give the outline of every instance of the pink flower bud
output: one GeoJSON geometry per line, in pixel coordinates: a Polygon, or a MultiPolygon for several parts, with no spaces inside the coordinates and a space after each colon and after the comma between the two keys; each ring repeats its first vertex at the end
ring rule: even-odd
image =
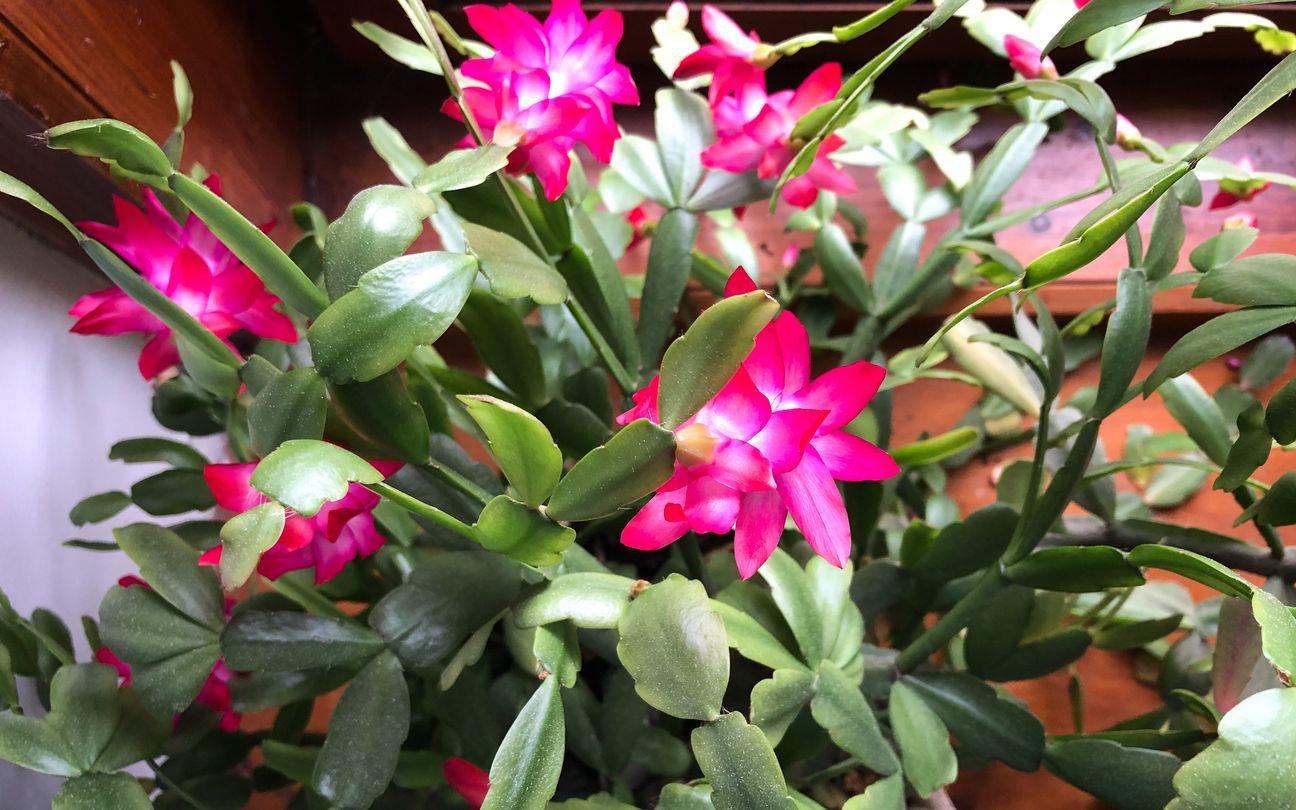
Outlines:
{"type": "Polygon", "coordinates": [[[1222,225],[1221,230],[1241,228],[1259,228],[1257,216],[1251,212],[1238,212],[1225,219],[1222,225]]]}
{"type": "Polygon", "coordinates": [[[1051,58],[1043,56],[1040,48],[1029,41],[1010,34],[1005,36],[1003,45],[1012,68],[1026,79],[1040,79],[1057,80],[1059,74],[1051,58]]]}
{"type": "Polygon", "coordinates": [[[1116,142],[1123,149],[1131,151],[1138,149],[1142,139],[1141,131],[1124,115],[1118,113],[1116,117],[1116,142]]]}

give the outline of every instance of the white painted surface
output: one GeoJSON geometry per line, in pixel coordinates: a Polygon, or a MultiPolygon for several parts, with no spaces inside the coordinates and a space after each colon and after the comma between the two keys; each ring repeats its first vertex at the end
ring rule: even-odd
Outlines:
{"type": "MultiPolygon", "coordinates": [[[[111,489],[128,490],[131,483],[160,468],[153,465],[128,465],[107,460],[108,449],[116,440],[136,436],[170,435],[151,418],[151,385],[140,376],[135,363],[143,339],[133,335],[114,337],[73,335],[67,331],[72,322],[66,311],[79,295],[107,286],[104,278],[51,248],[11,222],[0,218],[0,344],[6,369],[0,391],[0,446],[4,467],[0,508],[0,584],[17,610],[28,616],[35,607],[49,607],[67,622],[77,643],[79,660],[89,655],[80,628],[80,615],[96,615],[101,597],[119,576],[134,569],[121,553],[92,552],[60,546],[68,538],[110,539],[109,528],[148,517],[133,507],[104,524],[76,529],[66,517],[71,506],[87,495],[111,489]]],[[[31,775],[0,761],[0,805],[17,808],[46,808],[59,780],[31,775]]],[[[210,439],[204,442],[206,452],[221,446],[210,439]]]]}

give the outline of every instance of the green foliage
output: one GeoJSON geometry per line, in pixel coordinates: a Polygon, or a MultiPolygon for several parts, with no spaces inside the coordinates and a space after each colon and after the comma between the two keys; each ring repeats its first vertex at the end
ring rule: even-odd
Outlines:
{"type": "MultiPolygon", "coordinates": [[[[107,162],[114,177],[150,187],[178,221],[192,214],[267,286],[305,334],[295,345],[238,334],[229,343],[17,178],[0,174],[0,190],[54,218],[126,295],[170,330],[181,362],[154,390],[153,411],[163,428],[224,439],[221,460],[256,464],[242,513],[193,516],[214,506],[204,454],[173,438],[127,438],[108,457],[151,467],[130,487],[86,497],[68,515],[77,528],[113,521],[130,505],[175,524],[135,523],[68,546],[124,553],[143,581],[113,587],[83,625],[90,648],[130,666],[129,686],[108,667],[76,662],[68,625],[42,607],[23,615],[0,594],[0,758],[66,779],[54,808],[244,806],[254,794],[286,787],[300,807],[459,806],[442,765],[453,756],[490,769],[484,808],[903,809],[907,800],[941,804],[961,774],[996,760],[1026,774],[1045,769],[1114,808],[1289,805],[1296,631],[1283,526],[1296,524],[1296,473],[1272,479],[1265,464],[1296,439],[1296,383],[1286,380],[1296,348],[1283,331],[1296,321],[1295,259],[1283,253],[1246,254],[1259,232],[1235,227],[1187,247],[1184,208],[1201,204],[1204,181],[1233,189],[1296,185],[1296,178],[1225,162],[1209,153],[1296,88],[1296,57],[1286,56],[1200,142],[1163,146],[1144,136],[1116,161],[1115,107],[1100,82],[1127,59],[1223,28],[1244,28],[1273,49],[1285,34],[1262,17],[1234,12],[1147,23],[1145,0],[1095,0],[1076,12],[1041,1],[1025,14],[946,0],[867,59],[835,96],[796,121],[781,177],[710,170],[701,156],[719,142],[707,100],[690,79],[656,92],[653,136],[622,135],[596,183],[574,162],[565,194],[550,201],[497,128],[474,145],[424,159],[386,120],[368,119],[363,128],[397,182],[360,190],[335,222],[310,203],[292,208],[302,236],[287,253],[180,165],[194,96],[182,69],[172,66],[178,121],[161,146],[130,125],[104,118],[51,128],[48,145],[107,162]],[[919,96],[926,110],[869,98],[886,69],[957,13],[966,32],[998,53],[1008,32],[1059,48],[1085,43],[1068,76],[939,89],[919,96]],[[864,450],[836,430],[888,449],[906,422],[893,391],[931,378],[977,393],[968,410],[891,448],[898,475],[820,487],[799,505],[842,520],[807,526],[805,509],[782,510],[818,463],[838,471],[864,450]],[[777,315],[780,339],[761,346],[782,368],[747,368],[774,408],[823,411],[801,440],[725,429],[677,437],[730,380],[777,315]],[[735,263],[765,265],[733,208],[771,201],[799,176],[816,186],[811,207],[776,214],[804,248],[767,288],[698,306],[690,280],[719,296],[735,263]],[[1134,651],[1161,704],[1100,732],[1083,728],[1085,687],[1075,667],[1093,648],[1134,651]],[[1009,211],[1063,114],[1092,129],[1103,179],[1009,211]],[[1059,328],[1038,290],[1088,266],[1123,239],[1127,258],[1114,294],[1059,328]],[[1144,377],[1158,293],[1177,288],[1236,309],[1201,318],[1144,377]],[[1227,492],[1265,547],[1157,515],[1209,486],[1227,492]],[[1075,733],[1046,735],[1039,717],[1000,685],[1069,671],[1075,733]],[[814,386],[824,370],[865,360],[886,366],[884,388],[858,415],[814,386]],[[896,226],[823,188],[815,157],[855,166],[900,218],[896,226]],[[1015,255],[1007,229],[1081,207],[1058,245],[1035,257],[1015,255]],[[1120,443],[1106,421],[1142,393],[1178,423],[1171,433],[1133,425],[1120,443]],[[1002,457],[990,504],[951,499],[951,474],[1002,457]],[[984,280],[996,286],[947,320],[925,344],[909,346],[917,321],[984,280]],[[964,142],[984,106],[1015,116],[986,150],[964,142]],[[230,709],[274,712],[264,731],[242,732],[218,723],[228,687],[230,709]],[[1227,383],[1201,365],[1254,344],[1227,383]],[[1221,595],[1201,603],[1152,570],[1191,580],[1221,595]],[[633,229],[623,216],[647,200],[650,219],[633,227],[648,248],[625,253],[633,229]],[[990,302],[1012,303],[1011,325],[974,317],[990,302]],[[733,561],[734,546],[765,561],[744,581],[733,561]],[[121,769],[160,756],[157,779],[138,779],[121,769]],[[441,250],[410,253],[430,225],[441,250]],[[324,726],[315,699],[341,690],[324,726]],[[1077,390],[1067,374],[1082,368],[1098,385],[1077,390]],[[771,464],[726,467],[746,452],[771,464]],[[702,516],[729,531],[696,534],[702,516]],[[288,556],[308,570],[276,571],[288,556]],[[655,399],[641,393],[658,368],[655,399]],[[349,554],[339,573],[325,558],[349,554]]],[[[453,66],[446,55],[491,56],[414,0],[401,0],[417,39],[364,22],[355,29],[399,63],[441,77],[453,66]]],[[[851,23],[753,47],[760,65],[829,42],[871,43],[910,1],[898,0],[851,23]]],[[[654,23],[662,65],[695,46],[678,18],[654,23]]],[[[1172,15],[1207,6],[1175,0],[1172,15]]]]}

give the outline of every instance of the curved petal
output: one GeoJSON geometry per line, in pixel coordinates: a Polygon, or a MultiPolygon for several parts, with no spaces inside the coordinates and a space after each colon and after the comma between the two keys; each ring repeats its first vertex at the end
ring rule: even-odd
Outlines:
{"type": "Polygon", "coordinates": [[[251,486],[250,481],[256,466],[256,462],[240,463],[209,464],[204,467],[203,476],[217,503],[221,508],[240,513],[267,501],[266,497],[251,486]]]}
{"type": "Polygon", "coordinates": [[[833,431],[853,420],[875,395],[885,376],[885,368],[866,361],[862,361],[832,369],[812,381],[790,399],[799,407],[827,411],[827,415],[819,429],[820,434],[833,431]]]}
{"type": "Polygon", "coordinates": [[[169,369],[180,364],[181,360],[170,330],[163,330],[152,337],[142,348],[137,365],[142,377],[148,380],[154,379],[169,369]]]}
{"type": "Polygon", "coordinates": [[[736,526],[734,546],[735,557],[740,577],[745,580],[749,578],[764,564],[778,544],[784,527],[787,510],[780,495],[775,491],[746,493],[742,497],[736,526]]]}
{"type": "Polygon", "coordinates": [[[752,437],[764,427],[772,414],[769,399],[756,387],[749,373],[742,365],[733,376],[698,414],[697,421],[708,426],[712,431],[728,438],[746,440],[752,437]]]}
{"type": "Polygon", "coordinates": [[[727,486],[740,491],[768,490],[774,488],[773,471],[770,460],[755,446],[739,440],[730,440],[724,442],[717,448],[713,459],[706,469],[707,473],[727,486]]]}
{"type": "Polygon", "coordinates": [[[490,786],[488,774],[483,770],[470,762],[459,757],[448,757],[443,766],[443,775],[448,785],[460,795],[470,806],[479,807],[484,803],[490,786]]]}
{"type": "Polygon", "coordinates": [[[763,430],[751,439],[751,444],[756,447],[770,462],[773,473],[781,473],[792,469],[798,465],[807,447],[826,416],[825,411],[799,408],[790,408],[773,412],[763,430]]]}
{"type": "Polygon", "coordinates": [[[843,567],[849,558],[851,546],[850,528],[842,496],[829,472],[813,447],[808,447],[800,463],[795,469],[776,475],[779,495],[787,506],[797,526],[815,552],[835,566],[843,567]]]}
{"type": "Polygon", "coordinates": [[[750,374],[757,388],[775,403],[785,396],[799,391],[809,379],[809,339],[804,327],[791,312],[783,311],[757,335],[754,348],[743,364],[750,374]]]}
{"type": "Polygon", "coordinates": [[[696,479],[687,486],[683,510],[693,531],[700,533],[722,534],[732,530],[739,511],[739,493],[710,476],[705,476],[696,479]]]}
{"type": "Polygon", "coordinates": [[[666,514],[667,506],[682,507],[687,487],[683,487],[658,493],[627,523],[622,532],[621,543],[630,548],[649,551],[659,549],[677,540],[689,530],[688,522],[681,520],[671,520],[666,514]]]}
{"type": "Polygon", "coordinates": [[[876,445],[845,431],[839,430],[815,436],[809,444],[818,454],[832,477],[841,481],[876,481],[883,480],[899,473],[900,469],[892,457],[876,445]]]}

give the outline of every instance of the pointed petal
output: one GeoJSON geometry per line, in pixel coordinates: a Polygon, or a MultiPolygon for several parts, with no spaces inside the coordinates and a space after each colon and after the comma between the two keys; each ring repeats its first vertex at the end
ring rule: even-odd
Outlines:
{"type": "Polygon", "coordinates": [[[753,292],[759,289],[749,273],[742,266],[738,266],[733,272],[727,281],[724,291],[724,296],[726,298],[753,292]]]}
{"type": "Polygon", "coordinates": [[[734,545],[735,557],[740,576],[744,580],[750,578],[765,562],[777,546],[784,527],[787,509],[778,493],[773,491],[745,493],[742,497],[739,515],[737,520],[734,545]]]}
{"type": "Polygon", "coordinates": [[[758,334],[753,350],[744,363],[758,389],[776,402],[783,396],[792,394],[804,387],[809,377],[809,339],[804,327],[792,312],[785,311],[780,314],[758,334]]]}
{"type": "Polygon", "coordinates": [[[149,380],[154,379],[167,370],[180,364],[181,360],[170,330],[163,330],[152,337],[142,348],[138,361],[138,368],[143,378],[149,380]]]}
{"type": "Polygon", "coordinates": [[[809,443],[819,455],[833,479],[844,481],[876,481],[883,480],[899,473],[900,469],[892,457],[876,445],[842,430],[838,430],[817,436],[809,443]]]}
{"type": "Polygon", "coordinates": [[[621,544],[631,548],[650,551],[659,549],[677,540],[685,534],[689,528],[687,522],[680,520],[670,520],[666,514],[666,507],[671,506],[681,508],[687,488],[682,487],[677,489],[657,493],[624,527],[621,537],[621,544]]]}
{"type": "Polygon", "coordinates": [[[721,483],[713,477],[706,476],[693,480],[686,489],[685,501],[683,507],[690,526],[695,532],[721,534],[731,531],[739,511],[739,493],[721,483]]]}
{"type": "Polygon", "coordinates": [[[799,465],[793,470],[776,475],[779,495],[787,506],[797,526],[816,553],[835,566],[842,567],[849,558],[851,546],[850,530],[842,496],[831,476],[813,447],[808,447],[799,465]]]}
{"type": "Polygon", "coordinates": [[[256,466],[255,462],[242,463],[209,464],[204,467],[203,476],[217,503],[221,508],[240,513],[260,504],[266,502],[266,498],[251,486],[250,479],[256,466]]]}
{"type": "Polygon", "coordinates": [[[769,400],[755,385],[748,371],[741,366],[727,384],[703,408],[697,415],[697,421],[708,426],[713,432],[729,438],[747,440],[763,428],[770,417],[771,409],[769,400]]]}
{"type": "Polygon", "coordinates": [[[752,438],[751,442],[770,462],[773,472],[780,473],[793,469],[800,463],[803,454],[827,414],[820,410],[789,408],[773,412],[762,431],[752,438]]]}
{"type": "Polygon", "coordinates": [[[854,419],[875,395],[885,376],[885,369],[865,360],[845,366],[836,367],[816,378],[790,398],[799,407],[827,411],[828,413],[820,427],[820,433],[836,430],[854,419]]]}

